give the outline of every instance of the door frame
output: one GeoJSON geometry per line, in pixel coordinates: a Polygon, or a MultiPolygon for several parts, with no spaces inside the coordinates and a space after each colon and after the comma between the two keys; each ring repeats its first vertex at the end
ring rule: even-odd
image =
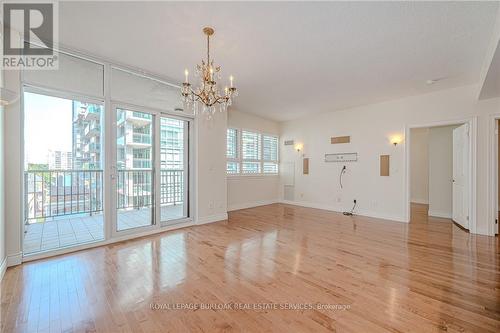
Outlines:
{"type": "Polygon", "coordinates": [[[194,222],[194,205],[192,201],[194,191],[192,178],[194,174],[194,164],[191,160],[193,150],[192,143],[192,139],[194,131],[194,118],[180,115],[156,108],[142,106],[111,100],[110,103],[110,118],[108,132],[110,135],[108,151],[112,152],[110,156],[111,161],[110,165],[109,184],[109,223],[107,223],[109,238],[120,238],[123,236],[131,236],[158,231],[171,230],[173,226],[181,227],[194,222]],[[153,153],[153,182],[154,188],[152,196],[153,204],[153,220],[151,225],[118,231],[117,226],[116,187],[116,177],[112,178],[113,174],[116,173],[116,136],[117,132],[116,119],[116,112],[117,108],[133,111],[147,113],[153,115],[153,133],[152,138],[154,150],[153,153]],[[158,194],[160,189],[160,179],[159,175],[160,171],[160,146],[159,142],[160,134],[160,117],[167,117],[182,120],[188,122],[188,138],[187,175],[186,179],[188,184],[185,188],[187,192],[188,217],[184,218],[176,219],[174,223],[166,224],[162,224],[161,217],[158,194]]]}
{"type": "Polygon", "coordinates": [[[111,115],[110,120],[111,127],[109,132],[111,136],[110,143],[111,161],[110,168],[111,170],[109,187],[110,191],[109,195],[111,199],[109,207],[111,220],[110,218],[109,225],[111,227],[110,234],[112,238],[124,235],[131,235],[143,232],[151,231],[158,228],[156,209],[156,178],[157,148],[156,140],[157,138],[157,116],[156,112],[151,112],[143,107],[136,107],[132,108],[125,106],[120,103],[112,103],[110,111],[111,115]],[[121,230],[118,230],[117,197],[117,166],[117,156],[116,137],[117,139],[116,113],[117,109],[123,109],[123,110],[150,114],[152,117],[152,152],[152,173],[151,180],[152,192],[151,196],[152,206],[151,224],[139,227],[121,230]]]}
{"type": "Polygon", "coordinates": [[[469,170],[468,189],[469,193],[468,197],[469,219],[469,231],[472,233],[476,233],[476,208],[477,186],[476,182],[477,164],[477,152],[476,148],[477,136],[477,116],[472,117],[452,120],[406,125],[404,134],[405,138],[405,180],[404,184],[405,188],[405,221],[409,223],[411,216],[411,189],[410,176],[411,166],[410,159],[411,153],[410,149],[411,145],[411,129],[455,125],[468,124],[469,128],[469,170]]]}
{"type": "Polygon", "coordinates": [[[500,165],[498,159],[498,134],[496,131],[498,130],[497,123],[500,119],[500,112],[489,115],[488,134],[488,139],[489,145],[487,161],[488,161],[488,168],[489,178],[492,181],[488,181],[488,213],[487,211],[488,224],[487,231],[489,236],[494,236],[498,231],[498,224],[495,224],[495,220],[500,218],[498,214],[499,207],[498,202],[499,191],[500,189],[498,185],[498,174],[500,165]]]}

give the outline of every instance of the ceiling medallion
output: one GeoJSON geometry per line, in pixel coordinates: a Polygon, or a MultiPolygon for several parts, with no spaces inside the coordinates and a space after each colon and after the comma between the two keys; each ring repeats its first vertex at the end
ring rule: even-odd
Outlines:
{"type": "Polygon", "coordinates": [[[214,62],[210,58],[210,38],[214,33],[214,29],[210,27],[204,27],[203,32],[207,37],[207,59],[196,66],[195,76],[200,79],[200,84],[197,88],[192,88],[189,82],[189,73],[187,69],[185,71],[185,81],[182,86],[182,97],[188,108],[192,110],[194,114],[198,114],[201,105],[201,112],[206,113],[208,118],[211,118],[217,110],[221,112],[226,111],[227,107],[231,105],[233,97],[238,95],[237,89],[233,85],[233,76],[229,76],[230,82],[230,86],[224,88],[222,93],[217,85],[216,79],[220,79],[220,66],[214,66],[214,62]]]}

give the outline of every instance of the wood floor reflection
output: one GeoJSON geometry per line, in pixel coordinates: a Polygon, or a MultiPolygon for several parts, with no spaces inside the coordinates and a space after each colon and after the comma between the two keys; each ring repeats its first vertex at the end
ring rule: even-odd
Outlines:
{"type": "Polygon", "coordinates": [[[325,331],[368,332],[396,331],[415,332],[451,331],[500,332],[500,259],[498,238],[472,235],[460,229],[448,220],[427,218],[424,205],[412,206],[412,223],[406,224],[357,216],[349,217],[328,211],[278,204],[231,212],[228,221],[188,228],[25,264],[8,270],[1,284],[0,326],[2,332],[205,332],[230,331],[274,332],[325,331]],[[184,309],[201,304],[218,306],[228,304],[255,307],[238,309],[184,309]],[[309,304],[312,308],[282,309],[287,306],[309,304]],[[275,304],[279,309],[265,308],[261,305],[275,304]],[[336,304],[336,308],[317,308],[336,304]]]}

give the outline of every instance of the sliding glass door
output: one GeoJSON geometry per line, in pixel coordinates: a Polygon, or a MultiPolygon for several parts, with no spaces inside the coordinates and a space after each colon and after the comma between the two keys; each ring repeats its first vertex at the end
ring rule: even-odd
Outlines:
{"type": "Polygon", "coordinates": [[[104,110],[102,102],[58,97],[32,89],[26,88],[23,96],[24,114],[24,149],[25,153],[24,178],[24,228],[23,253],[28,254],[49,251],[104,239],[103,198],[104,181],[103,176],[102,140],[103,136],[102,125],[104,110]]]}
{"type": "Polygon", "coordinates": [[[160,220],[163,225],[176,223],[179,219],[188,218],[188,173],[188,137],[189,125],[188,121],[169,117],[161,116],[160,121],[160,198],[160,220]]]}
{"type": "Polygon", "coordinates": [[[116,230],[121,231],[132,229],[139,229],[152,226],[155,222],[154,213],[154,155],[155,151],[154,128],[155,116],[146,112],[129,110],[121,108],[116,108],[116,176],[116,197],[117,219],[116,230]]]}
{"type": "Polygon", "coordinates": [[[121,107],[116,106],[114,110],[116,118],[115,123],[116,140],[114,142],[115,157],[112,177],[114,181],[113,192],[116,205],[116,215],[114,229],[115,234],[135,233],[185,221],[189,216],[188,194],[189,174],[188,166],[189,128],[189,121],[179,118],[164,116],[159,112],[146,109],[121,107]]]}

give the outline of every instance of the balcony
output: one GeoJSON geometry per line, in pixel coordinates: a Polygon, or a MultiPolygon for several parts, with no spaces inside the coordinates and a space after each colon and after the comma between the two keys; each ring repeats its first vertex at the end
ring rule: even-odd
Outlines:
{"type": "Polygon", "coordinates": [[[152,117],[150,114],[139,112],[128,111],[126,115],[126,119],[127,121],[137,125],[143,126],[148,124],[152,122],[152,117]]]}
{"type": "Polygon", "coordinates": [[[94,105],[88,105],[86,111],[84,115],[86,121],[95,120],[99,120],[100,118],[100,108],[94,105]]]}
{"type": "Polygon", "coordinates": [[[87,138],[89,138],[93,136],[96,136],[100,134],[100,125],[92,123],[85,127],[84,133],[87,138]]]}
{"type": "Polygon", "coordinates": [[[128,135],[127,140],[127,144],[134,147],[140,147],[142,148],[147,147],[151,145],[151,136],[150,134],[138,133],[133,132],[131,136],[132,136],[131,140],[129,140],[130,135],[128,135]]]}
{"type": "Polygon", "coordinates": [[[148,158],[144,159],[140,158],[134,158],[133,161],[133,168],[140,169],[150,169],[151,167],[151,160],[148,158]]]}
{"type": "MultiPolygon", "coordinates": [[[[103,202],[103,170],[40,170],[40,171],[25,171],[25,227],[24,250],[26,254],[89,242],[98,241],[104,239],[103,202]]],[[[117,205],[118,211],[117,226],[118,230],[133,228],[149,225],[152,205],[151,182],[152,170],[119,170],[117,177],[117,205]]],[[[184,216],[183,205],[184,181],[182,170],[161,170],[160,175],[160,207],[162,220],[176,219],[184,216]]]]}

